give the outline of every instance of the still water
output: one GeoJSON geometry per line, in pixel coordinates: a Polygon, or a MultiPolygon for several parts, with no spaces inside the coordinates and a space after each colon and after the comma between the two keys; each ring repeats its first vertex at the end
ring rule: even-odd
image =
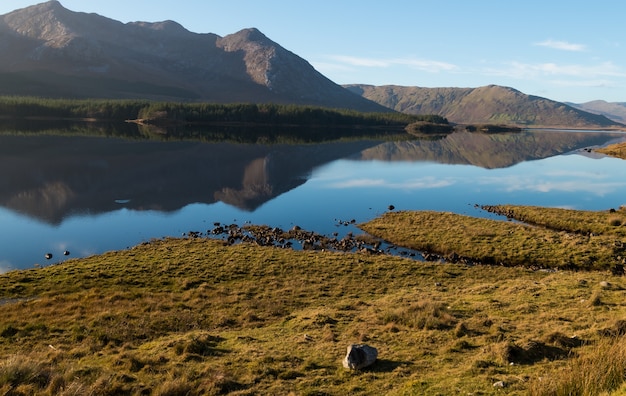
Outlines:
{"type": "Polygon", "coordinates": [[[205,143],[187,141],[165,142],[102,137],[0,134],[0,271],[51,264],[66,259],[126,248],[150,239],[212,229],[215,222],[226,224],[263,224],[288,229],[295,225],[323,234],[359,232],[355,227],[342,225],[346,221],[364,222],[385,212],[391,204],[398,210],[430,209],[489,217],[474,204],[520,204],[600,210],[626,205],[626,161],[597,155],[587,149],[625,140],[626,136],[618,133],[535,130],[520,133],[495,135],[456,133],[440,140],[389,142],[370,140],[309,144],[280,145],[205,143]],[[45,253],[53,253],[51,261],[44,258],[45,253]]]}

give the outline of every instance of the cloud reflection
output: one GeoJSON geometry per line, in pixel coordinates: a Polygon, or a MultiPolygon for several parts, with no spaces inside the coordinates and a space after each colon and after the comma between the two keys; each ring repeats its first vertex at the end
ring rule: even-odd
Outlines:
{"type": "Polygon", "coordinates": [[[560,192],[575,193],[586,193],[597,196],[604,196],[626,186],[626,182],[608,182],[600,181],[606,177],[581,171],[579,172],[571,172],[563,171],[545,175],[549,177],[552,176],[557,180],[552,180],[548,178],[537,178],[521,176],[484,177],[479,180],[479,184],[486,185],[496,186],[503,191],[509,192],[528,191],[544,193],[560,192]],[[576,179],[566,180],[562,179],[568,175],[576,179]],[[588,180],[581,180],[581,176],[587,179],[588,180]]]}
{"type": "Polygon", "coordinates": [[[356,188],[381,187],[393,189],[411,190],[424,189],[428,189],[448,187],[456,183],[456,181],[451,178],[441,179],[433,177],[423,177],[425,178],[410,179],[403,181],[390,181],[383,179],[369,179],[365,178],[359,179],[353,179],[335,182],[328,185],[331,188],[339,189],[356,188]]]}

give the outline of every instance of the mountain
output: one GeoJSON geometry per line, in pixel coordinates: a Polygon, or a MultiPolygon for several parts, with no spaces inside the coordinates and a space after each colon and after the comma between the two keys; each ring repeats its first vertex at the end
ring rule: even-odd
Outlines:
{"type": "Polygon", "coordinates": [[[447,118],[450,122],[464,124],[511,124],[538,127],[600,128],[624,126],[602,115],[592,114],[566,104],[535,96],[527,95],[512,88],[493,85],[476,88],[430,88],[399,86],[345,85],[347,89],[377,103],[401,112],[412,114],[436,114],[447,118]]]}
{"type": "Polygon", "coordinates": [[[626,123],[626,102],[607,102],[603,100],[597,100],[579,104],[566,102],[568,105],[591,113],[603,115],[612,120],[621,123],[626,123]]]}
{"type": "Polygon", "coordinates": [[[192,33],[174,21],[122,23],[99,15],[69,11],[57,1],[49,1],[0,16],[0,94],[82,98],[137,98],[184,101],[283,103],[303,104],[369,111],[390,111],[385,108],[352,93],[331,81],[318,72],[306,61],[272,41],[254,27],[223,37],[213,34],[192,33]]]}

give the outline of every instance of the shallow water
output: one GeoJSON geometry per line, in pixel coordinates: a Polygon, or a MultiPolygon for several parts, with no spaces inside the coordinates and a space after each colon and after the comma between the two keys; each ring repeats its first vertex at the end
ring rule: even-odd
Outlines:
{"type": "Polygon", "coordinates": [[[458,133],[436,141],[385,142],[372,140],[296,145],[267,145],[185,142],[161,142],[100,137],[82,137],[39,135],[0,135],[0,271],[50,264],[61,260],[129,247],[146,240],[168,236],[179,236],[189,231],[207,232],[216,221],[225,224],[264,224],[287,229],[295,225],[323,234],[359,232],[349,221],[364,222],[386,211],[391,204],[398,210],[430,209],[484,216],[491,216],[475,208],[475,204],[522,204],[599,210],[626,205],[626,161],[590,153],[588,149],[624,139],[626,135],[613,133],[535,130],[514,134],[492,135],[458,133]],[[51,261],[44,258],[45,253],[53,253],[51,261]]]}

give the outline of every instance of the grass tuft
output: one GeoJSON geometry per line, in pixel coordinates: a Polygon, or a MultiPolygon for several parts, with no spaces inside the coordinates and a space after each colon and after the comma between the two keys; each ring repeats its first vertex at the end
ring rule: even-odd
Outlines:
{"type": "Polygon", "coordinates": [[[609,225],[616,227],[620,226],[623,224],[623,220],[621,216],[610,216],[608,220],[609,225]]]}
{"type": "Polygon", "coordinates": [[[14,388],[22,386],[31,386],[36,389],[44,389],[50,381],[50,371],[46,366],[39,362],[33,361],[22,355],[14,355],[6,358],[0,362],[0,386],[8,386],[14,388]]]}
{"type": "Polygon", "coordinates": [[[431,301],[420,301],[420,302],[392,308],[382,314],[381,319],[384,325],[392,324],[404,326],[409,328],[433,330],[434,329],[448,329],[453,327],[456,322],[456,318],[447,311],[444,304],[431,301]]]}
{"type": "Polygon", "coordinates": [[[153,394],[156,396],[186,396],[194,394],[194,385],[184,378],[177,378],[179,379],[168,380],[161,384],[155,389],[153,394]]]}
{"type": "Polygon", "coordinates": [[[533,378],[529,385],[529,394],[533,396],[587,396],[598,395],[617,390],[623,385],[626,368],[626,347],[620,338],[609,338],[593,346],[592,350],[583,356],[569,360],[564,367],[556,371],[552,375],[533,378]]]}

